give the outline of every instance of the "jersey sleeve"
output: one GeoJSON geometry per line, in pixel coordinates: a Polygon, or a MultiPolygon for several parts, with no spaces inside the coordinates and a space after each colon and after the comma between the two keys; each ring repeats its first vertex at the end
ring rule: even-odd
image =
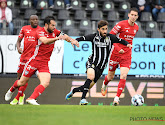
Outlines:
{"type": "Polygon", "coordinates": [[[91,41],[92,42],[95,35],[96,34],[91,34],[77,38],[75,39],[79,42],[80,41],[91,41]]]}
{"type": "Polygon", "coordinates": [[[57,36],[59,36],[61,32],[60,30],[55,29],[54,32],[56,35],[57,36]]]}
{"type": "Polygon", "coordinates": [[[114,45],[115,49],[119,52],[121,49],[118,45],[117,43],[112,44],[114,45]]]}
{"type": "Polygon", "coordinates": [[[122,26],[120,22],[118,23],[114,26],[110,32],[110,34],[111,34],[115,35],[119,33],[122,27],[122,26]]]}
{"type": "Polygon", "coordinates": [[[42,30],[38,30],[37,32],[36,30],[36,36],[38,40],[40,37],[45,37],[44,32],[42,30]]]}
{"type": "Polygon", "coordinates": [[[24,27],[22,27],[18,36],[19,38],[23,38],[24,36],[24,27]]]}
{"type": "Polygon", "coordinates": [[[118,38],[114,35],[113,34],[109,34],[111,38],[112,43],[120,43],[124,45],[126,45],[130,43],[120,38],[118,38]]]}

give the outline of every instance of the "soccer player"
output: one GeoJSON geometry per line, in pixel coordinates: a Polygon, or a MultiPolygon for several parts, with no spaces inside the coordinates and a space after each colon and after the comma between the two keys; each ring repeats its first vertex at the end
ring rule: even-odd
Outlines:
{"type": "MultiPolygon", "coordinates": [[[[23,26],[20,31],[17,41],[17,49],[19,54],[21,54],[20,61],[18,66],[17,75],[17,79],[20,79],[21,76],[25,65],[26,63],[32,55],[35,49],[37,39],[36,38],[36,30],[39,30],[41,27],[37,24],[39,23],[38,16],[36,15],[31,15],[29,20],[30,24],[30,25],[23,26]],[[21,44],[22,40],[24,37],[24,46],[22,51],[21,44]]],[[[25,96],[24,92],[28,84],[27,82],[25,85],[18,88],[18,93],[16,97],[10,102],[11,105],[15,105],[17,104],[22,105],[24,104],[24,100],[25,96]]],[[[6,101],[8,101],[7,99],[6,101]]]]}
{"type": "MultiPolygon", "coordinates": [[[[115,98],[114,97],[113,105],[115,105],[115,106],[119,104],[119,98],[125,86],[127,75],[130,69],[131,63],[131,56],[132,52],[131,49],[130,49],[126,47],[121,44],[116,44],[118,43],[114,44],[114,48],[112,50],[110,55],[109,68],[108,75],[105,76],[101,90],[103,97],[107,92],[107,85],[114,77],[116,68],[119,66],[120,66],[120,80],[118,86],[117,94],[115,98]],[[120,52],[122,53],[119,53],[120,52]]],[[[110,33],[118,36],[118,37],[123,39],[127,41],[132,45],[132,43],[133,39],[137,32],[139,27],[138,26],[135,22],[137,20],[138,16],[138,10],[135,8],[131,8],[128,14],[128,20],[125,20],[121,21],[117,24],[114,27],[110,32],[110,33]]]]}
{"type": "Polygon", "coordinates": [[[90,87],[90,84],[96,83],[102,74],[103,71],[107,64],[109,55],[112,47],[113,43],[120,43],[130,48],[133,46],[126,41],[121,39],[119,39],[114,35],[107,33],[108,29],[108,22],[104,20],[102,20],[98,22],[98,24],[97,33],[92,34],[80,37],[75,40],[80,41],[90,41],[92,44],[92,55],[89,56],[87,63],[87,78],[85,82],[82,86],[75,88],[69,92],[66,96],[66,100],[68,100],[72,97],[74,93],[78,92],[82,92],[82,96],[80,101],[80,105],[87,105],[88,103],[86,99],[86,95],[90,87]]]}
{"type": "Polygon", "coordinates": [[[72,39],[68,36],[66,35],[62,35],[60,31],[55,28],[56,23],[54,17],[50,16],[49,16],[45,18],[44,23],[45,26],[40,30],[36,31],[36,37],[38,40],[35,50],[33,55],[25,65],[25,67],[22,75],[20,79],[15,81],[13,85],[7,92],[5,96],[5,97],[8,101],[12,96],[13,93],[15,89],[26,84],[31,76],[37,71],[38,73],[38,77],[40,81],[40,85],[37,86],[32,94],[26,101],[28,103],[34,105],[41,105],[37,103],[35,99],[40,95],[42,94],[46,87],[48,87],[50,82],[51,76],[49,70],[48,63],[54,47],[55,41],[59,40],[60,39],[67,39],[68,42],[72,42],[70,43],[77,45],[75,46],[79,46],[79,45],[78,41],[72,39]]]}

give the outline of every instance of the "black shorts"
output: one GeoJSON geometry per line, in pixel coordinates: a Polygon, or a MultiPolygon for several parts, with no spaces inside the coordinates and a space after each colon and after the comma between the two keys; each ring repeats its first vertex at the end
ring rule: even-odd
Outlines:
{"type": "Polygon", "coordinates": [[[102,74],[104,70],[105,69],[101,69],[95,66],[95,64],[94,64],[89,61],[86,63],[86,69],[91,68],[93,68],[95,71],[95,75],[94,82],[96,83],[102,74]]]}

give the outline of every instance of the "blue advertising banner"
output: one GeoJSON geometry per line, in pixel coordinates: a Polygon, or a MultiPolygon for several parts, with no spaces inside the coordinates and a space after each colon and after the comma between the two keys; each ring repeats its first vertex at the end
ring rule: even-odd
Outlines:
{"type": "MultiPolygon", "coordinates": [[[[165,53],[164,55],[165,49],[165,39],[161,38],[134,38],[133,44],[132,55],[132,63],[130,71],[129,70],[129,75],[165,75],[165,53]]],[[[79,48],[77,47],[73,48],[70,44],[70,43],[65,42],[64,47],[63,73],[66,74],[85,74],[86,68],[86,63],[88,59],[89,55],[91,55],[92,51],[92,46],[91,42],[80,42],[80,46],[79,48]]],[[[120,71],[121,70],[117,69],[115,74],[118,75],[120,74],[120,71]]],[[[107,74],[108,70],[108,66],[104,71],[103,74],[107,74]]]]}
{"type": "MultiPolygon", "coordinates": [[[[64,47],[64,51],[63,66],[63,73],[66,74],[85,74],[86,70],[86,63],[88,59],[89,55],[91,55],[92,51],[92,46],[91,42],[85,42],[87,41],[81,42],[79,42],[80,46],[78,47],[75,46],[74,49],[71,44],[65,41],[64,47]]],[[[75,38],[77,37],[73,37],[71,38],[75,38]]]]}
{"type": "Polygon", "coordinates": [[[161,38],[135,38],[133,42],[132,56],[132,60],[131,69],[129,72],[129,75],[161,75],[165,75],[165,43],[165,39],[161,38]]]}

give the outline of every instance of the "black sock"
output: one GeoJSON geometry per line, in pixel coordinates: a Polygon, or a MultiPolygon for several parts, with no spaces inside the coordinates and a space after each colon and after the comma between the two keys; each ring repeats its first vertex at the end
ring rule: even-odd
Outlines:
{"type": "Polygon", "coordinates": [[[74,88],[72,92],[73,92],[73,94],[76,92],[83,92],[84,86],[83,84],[82,86],[75,88],[74,88]]]}
{"type": "Polygon", "coordinates": [[[85,98],[90,86],[90,83],[93,81],[89,79],[87,79],[84,85],[83,93],[81,99],[85,99],[85,98]]]}

